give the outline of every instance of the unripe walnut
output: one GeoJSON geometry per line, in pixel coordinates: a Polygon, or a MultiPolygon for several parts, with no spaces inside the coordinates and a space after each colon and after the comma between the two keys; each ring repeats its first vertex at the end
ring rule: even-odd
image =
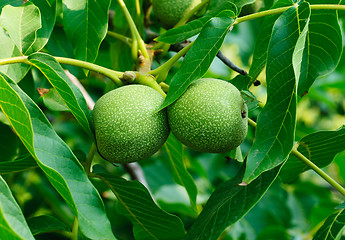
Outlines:
{"type": "Polygon", "coordinates": [[[171,28],[176,25],[179,20],[189,11],[194,7],[200,3],[201,3],[201,0],[152,0],[152,5],[155,16],[158,18],[162,26],[167,29],[171,28]]]}
{"type": "Polygon", "coordinates": [[[109,161],[119,163],[129,163],[147,158],[159,150],[165,142],[170,132],[167,120],[166,111],[164,110],[157,112],[164,100],[161,94],[149,87],[141,85],[129,85],[115,89],[109,92],[100,98],[96,103],[93,112],[93,119],[95,127],[96,142],[100,154],[109,161]]]}
{"type": "Polygon", "coordinates": [[[240,145],[244,140],[246,136],[248,127],[248,112],[247,107],[237,88],[228,82],[221,80],[207,78],[200,79],[192,83],[181,97],[168,107],[168,119],[171,130],[177,139],[187,146],[197,151],[215,153],[225,152],[233,149],[240,145]]]}

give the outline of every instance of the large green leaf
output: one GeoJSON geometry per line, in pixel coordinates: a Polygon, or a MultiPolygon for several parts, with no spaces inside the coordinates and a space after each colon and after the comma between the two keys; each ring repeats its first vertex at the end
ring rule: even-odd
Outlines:
{"type": "Polygon", "coordinates": [[[15,131],[37,163],[46,175],[50,182],[64,199],[75,215],[78,218],[80,229],[88,238],[95,239],[115,239],[112,233],[110,224],[105,212],[103,203],[97,191],[91,183],[85,173],[83,168],[70,149],[56,133],[53,129],[48,120],[37,105],[10,79],[6,76],[0,73],[0,106],[3,112],[7,117],[15,131]]]}
{"type": "Polygon", "coordinates": [[[258,123],[256,132],[255,141],[248,155],[248,161],[246,170],[243,181],[249,183],[262,173],[279,165],[287,158],[293,146],[295,132],[296,110],[297,99],[296,96],[296,84],[292,60],[295,46],[299,36],[299,10],[295,7],[291,7],[280,16],[274,25],[271,39],[269,44],[268,51],[266,72],[267,80],[267,102],[264,108],[261,112],[258,118],[258,123]]]}
{"type": "Polygon", "coordinates": [[[14,198],[8,186],[2,177],[0,175],[0,224],[1,240],[35,240],[26,222],[22,212],[20,208],[14,198]]]}
{"type": "Polygon", "coordinates": [[[58,62],[52,56],[42,53],[36,53],[29,56],[28,60],[36,67],[41,71],[62,98],[77,120],[87,133],[92,136],[90,128],[91,122],[91,116],[90,111],[87,107],[85,99],[79,88],[74,85],[68,78],[64,71],[58,62]]]}
{"type": "Polygon", "coordinates": [[[230,17],[222,17],[220,18],[213,18],[206,24],[198,37],[195,41],[192,47],[186,55],[179,71],[176,73],[171,81],[170,87],[166,98],[161,108],[161,109],[168,106],[181,96],[188,87],[190,83],[202,77],[206,72],[211,64],[213,60],[220,48],[229,29],[234,21],[234,19],[230,17]]]}
{"type": "Polygon", "coordinates": [[[119,213],[129,218],[134,227],[133,231],[136,240],[175,240],[184,239],[185,231],[182,221],[177,217],[162,210],[156,205],[147,189],[138,181],[127,181],[124,179],[109,174],[98,172],[98,169],[95,170],[96,175],[106,183],[116,196],[119,202],[117,209],[119,213]]]}
{"type": "Polygon", "coordinates": [[[32,46],[32,52],[36,52],[42,49],[46,44],[51,34],[55,24],[56,14],[56,0],[30,0],[30,3],[31,2],[39,8],[41,16],[41,22],[42,26],[37,32],[36,39],[33,45],[32,46]]]}
{"type": "Polygon", "coordinates": [[[66,34],[72,43],[76,57],[79,59],[93,63],[97,56],[100,44],[106,35],[108,26],[108,12],[111,0],[81,0],[77,1],[73,0],[63,0],[63,15],[64,27],[66,34]]]}
{"type": "MultiPolygon", "coordinates": [[[[345,150],[345,126],[342,126],[341,128],[335,131],[321,131],[310,134],[304,137],[298,142],[298,146],[297,150],[319,167],[321,168],[326,166],[332,162],[336,154],[340,152],[345,150]]],[[[294,179],[301,173],[305,171],[311,169],[296,157],[291,154],[286,163],[282,169],[280,176],[286,183],[294,179]]]]}
{"type": "Polygon", "coordinates": [[[245,186],[240,186],[244,172],[244,168],[243,167],[235,177],[219,185],[208,200],[203,210],[189,231],[186,239],[201,240],[216,240],[223,231],[229,226],[235,223],[243,217],[260,199],[275,179],[279,172],[280,166],[275,168],[262,174],[251,183],[245,186]]]}
{"type": "Polygon", "coordinates": [[[345,213],[344,209],[341,210],[329,216],[326,220],[324,224],[320,227],[316,233],[313,238],[313,240],[338,240],[342,239],[345,228],[345,213]]]}
{"type": "MultiPolygon", "coordinates": [[[[333,10],[312,10],[312,13],[310,17],[309,30],[305,39],[306,45],[303,52],[303,58],[301,64],[301,70],[298,85],[298,95],[302,95],[305,94],[313,83],[318,77],[326,74],[334,70],[340,59],[343,48],[343,44],[341,30],[339,25],[337,11],[333,10]]],[[[322,0],[308,0],[312,4],[321,4],[325,2],[322,0]]],[[[326,4],[338,4],[340,0],[328,0],[326,4]]]]}
{"type": "Polygon", "coordinates": [[[35,5],[28,1],[24,6],[14,7],[10,5],[5,6],[2,10],[0,17],[0,26],[4,28],[7,32],[18,48],[20,52],[24,55],[29,54],[31,50],[30,50],[36,39],[36,31],[42,27],[41,22],[41,17],[39,9],[35,5]]]}
{"type": "Polygon", "coordinates": [[[192,208],[196,209],[197,188],[193,179],[186,168],[183,161],[183,147],[182,143],[175,138],[173,134],[171,134],[165,144],[165,146],[169,159],[169,165],[175,182],[185,188],[189,196],[192,208]]]}
{"type": "MultiPolygon", "coordinates": [[[[255,80],[259,75],[265,66],[267,61],[268,47],[272,34],[273,27],[276,20],[279,18],[280,14],[273,14],[275,15],[266,16],[262,24],[261,23],[261,28],[258,35],[256,39],[255,47],[253,55],[253,61],[251,67],[249,71],[249,76],[253,79],[247,79],[247,84],[248,84],[255,80]]],[[[279,0],[270,8],[273,9],[290,6],[294,4],[292,0],[279,0]]]]}
{"type": "Polygon", "coordinates": [[[215,17],[230,16],[235,17],[235,12],[237,12],[236,6],[232,3],[227,1],[223,4],[217,8],[211,11],[204,16],[188,23],[176,28],[171,29],[166,32],[162,35],[156,39],[158,41],[173,44],[187,39],[197,34],[201,31],[203,27],[211,18],[215,17]]]}

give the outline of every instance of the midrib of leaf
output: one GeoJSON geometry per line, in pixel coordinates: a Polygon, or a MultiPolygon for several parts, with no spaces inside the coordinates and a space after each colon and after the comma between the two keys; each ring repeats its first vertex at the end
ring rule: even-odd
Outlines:
{"type": "Polygon", "coordinates": [[[146,232],[150,234],[154,239],[159,240],[159,239],[154,236],[154,234],[149,231],[145,226],[127,206],[120,196],[117,192],[115,188],[110,184],[108,180],[99,175],[98,174],[97,177],[101,178],[108,186],[113,192],[115,194],[117,198],[121,203],[124,208],[125,206],[125,208],[136,221],[146,232]]]}

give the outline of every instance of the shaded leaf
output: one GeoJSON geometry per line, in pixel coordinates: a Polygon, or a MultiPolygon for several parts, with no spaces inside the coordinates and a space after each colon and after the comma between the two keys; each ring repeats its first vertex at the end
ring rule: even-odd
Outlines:
{"type": "Polygon", "coordinates": [[[78,87],[77,87],[70,81],[60,65],[52,56],[42,53],[36,53],[29,56],[28,60],[36,67],[41,71],[62,98],[77,120],[86,132],[92,137],[91,128],[90,130],[91,122],[91,116],[90,111],[87,107],[85,99],[78,87]]]}
{"type": "Polygon", "coordinates": [[[199,33],[207,22],[214,17],[235,17],[235,12],[237,12],[236,6],[230,2],[227,1],[217,8],[210,12],[206,14],[202,17],[187,23],[179,27],[171,29],[166,32],[157,38],[156,40],[162,42],[173,44],[187,39],[199,33]]]}
{"type": "Polygon", "coordinates": [[[167,96],[161,108],[162,109],[173,103],[176,99],[180,97],[192,82],[200,78],[205,74],[212,62],[223,42],[226,35],[234,20],[229,17],[222,17],[220,18],[213,18],[206,24],[198,37],[195,41],[192,47],[188,52],[184,59],[180,68],[171,81],[171,82],[167,96]]]}
{"type": "Polygon", "coordinates": [[[110,0],[82,0],[78,1],[72,0],[63,0],[63,15],[64,29],[73,46],[75,55],[78,59],[90,62],[94,62],[97,56],[100,44],[106,35],[108,26],[108,12],[110,4],[110,0]]]}
{"type": "Polygon", "coordinates": [[[1,14],[1,10],[4,6],[8,5],[15,6],[19,6],[23,5],[23,0],[1,0],[0,3],[0,12],[1,14]]]}
{"type": "MultiPolygon", "coordinates": [[[[11,39],[5,30],[1,26],[0,29],[0,59],[4,59],[7,58],[20,56],[21,54],[19,50],[15,44],[11,39]]],[[[22,63],[16,63],[14,64],[0,65],[0,72],[1,72],[7,75],[17,82],[18,82],[24,78],[30,68],[30,66],[26,64],[22,63]]]]}
{"type": "Polygon", "coordinates": [[[170,240],[177,239],[175,240],[184,239],[185,231],[182,221],[177,217],[162,210],[156,205],[147,189],[138,181],[127,181],[119,177],[104,173],[97,172],[99,169],[94,169],[97,176],[107,184],[119,200],[117,209],[119,213],[129,218],[134,227],[133,231],[136,240],[150,240],[154,239],[159,240],[170,240]]]}
{"type": "Polygon", "coordinates": [[[49,109],[53,111],[70,111],[63,100],[62,100],[60,96],[54,88],[47,89],[47,91],[49,91],[41,95],[41,98],[45,106],[49,109]]]}
{"type": "MultiPolygon", "coordinates": [[[[321,131],[310,134],[304,137],[299,141],[297,150],[305,156],[311,161],[319,167],[322,168],[326,166],[332,162],[336,154],[340,152],[345,150],[345,126],[343,126],[335,131],[321,131]]],[[[288,182],[294,179],[301,173],[305,171],[311,169],[296,157],[294,155],[290,155],[290,156],[286,163],[282,169],[280,176],[284,182],[288,182]]]]}
{"type": "Polygon", "coordinates": [[[26,222],[22,212],[16,201],[13,196],[8,186],[2,177],[0,175],[0,225],[1,239],[6,240],[35,240],[26,222]]]}
{"type": "MultiPolygon", "coordinates": [[[[72,45],[62,28],[58,27],[55,27],[52,33],[46,46],[48,50],[50,55],[61,57],[65,57],[75,59],[75,55],[74,54],[72,45]]],[[[64,69],[68,69],[72,74],[78,78],[85,78],[85,74],[83,70],[79,67],[68,65],[61,64],[62,68],[64,69]]]]}
{"type": "Polygon", "coordinates": [[[43,215],[34,217],[28,219],[28,224],[33,235],[35,235],[46,232],[55,231],[70,231],[69,227],[58,219],[52,216],[46,215],[43,215]]]}
{"type": "Polygon", "coordinates": [[[29,169],[37,167],[37,164],[33,157],[29,154],[27,154],[19,157],[11,161],[8,161],[0,162],[0,174],[6,174],[11,173],[28,170],[29,169]]]}
{"type": "Polygon", "coordinates": [[[0,121],[0,154],[1,152],[0,159],[0,165],[1,163],[2,162],[11,161],[15,156],[17,152],[18,143],[18,139],[17,137],[9,126],[4,124],[0,121]]]}
{"type": "Polygon", "coordinates": [[[39,9],[35,5],[28,1],[24,6],[14,7],[10,5],[5,6],[2,10],[0,17],[0,26],[4,28],[7,32],[18,48],[23,55],[31,53],[29,51],[36,39],[36,34],[37,30],[41,28],[41,18],[39,9]]]}
{"type": "MultiPolygon", "coordinates": [[[[267,60],[268,48],[271,37],[274,24],[281,14],[273,14],[275,15],[266,16],[261,26],[262,26],[256,39],[257,39],[254,50],[253,57],[253,61],[251,67],[249,71],[249,75],[252,79],[246,79],[248,85],[257,78],[266,65],[267,60]]],[[[275,9],[278,8],[291,6],[294,4],[292,0],[279,0],[273,5],[271,9],[275,9]]]]}
{"type": "Polygon", "coordinates": [[[344,209],[341,210],[331,215],[327,218],[325,222],[319,229],[316,233],[313,238],[313,240],[333,240],[340,239],[343,235],[345,228],[345,213],[344,209]]]}
{"type": "Polygon", "coordinates": [[[266,72],[267,80],[267,103],[259,115],[255,139],[255,141],[248,155],[247,167],[243,181],[249,183],[262,173],[279,165],[287,158],[292,148],[294,140],[297,102],[296,93],[296,84],[292,62],[292,58],[295,45],[299,36],[299,27],[298,18],[299,10],[295,7],[291,7],[280,16],[274,25],[268,51],[266,72]]]}
{"type": "Polygon", "coordinates": [[[216,240],[225,229],[238,221],[257,203],[275,179],[279,172],[280,166],[275,168],[262,174],[247,186],[240,186],[244,172],[244,166],[235,177],[219,185],[208,200],[203,210],[189,231],[186,239],[201,240],[205,239],[210,240],[214,239],[216,240]]]}
{"type": "Polygon", "coordinates": [[[42,27],[38,30],[36,35],[36,39],[33,45],[32,46],[32,52],[36,52],[42,49],[46,44],[51,34],[55,24],[56,14],[56,0],[30,0],[30,2],[31,2],[39,8],[41,16],[41,21],[42,27]]]}
{"type": "MultiPolygon", "coordinates": [[[[301,69],[298,86],[298,95],[303,95],[310,87],[316,79],[320,76],[327,74],[335,69],[340,59],[342,52],[342,37],[341,30],[339,25],[337,11],[335,10],[312,10],[312,13],[310,17],[309,30],[305,39],[306,45],[303,52],[303,58],[301,64],[301,69]]],[[[315,4],[325,3],[323,0],[309,0],[310,3],[315,4]]],[[[328,4],[338,4],[340,0],[327,1],[328,4]]]]}
{"type": "Polygon", "coordinates": [[[164,146],[165,146],[167,152],[169,157],[169,165],[175,182],[185,188],[189,196],[191,205],[196,211],[197,188],[193,179],[186,168],[183,161],[183,147],[182,143],[175,138],[173,134],[170,135],[164,146]]]}
{"type": "Polygon", "coordinates": [[[60,194],[74,213],[78,218],[80,229],[86,237],[93,239],[115,239],[112,233],[110,224],[105,212],[103,203],[97,191],[91,183],[85,173],[83,168],[70,149],[55,132],[47,119],[40,109],[13,81],[3,74],[0,74],[0,107],[21,140],[27,149],[34,158],[51,183],[60,194]]]}

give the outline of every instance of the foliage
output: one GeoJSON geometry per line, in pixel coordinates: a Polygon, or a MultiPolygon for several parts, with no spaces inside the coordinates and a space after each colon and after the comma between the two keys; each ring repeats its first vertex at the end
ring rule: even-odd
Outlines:
{"type": "Polygon", "coordinates": [[[342,55],[345,8],[339,0],[240,0],[204,0],[181,19],[174,28],[164,31],[151,8],[151,0],[28,0],[1,0],[0,7],[0,239],[245,239],[343,239],[344,221],[345,143],[345,59],[342,55]],[[153,156],[135,163],[116,165],[105,160],[97,151],[91,112],[95,101],[110,90],[128,84],[143,84],[152,87],[166,98],[160,109],[164,109],[178,99],[192,82],[203,77],[224,79],[235,85],[240,91],[248,106],[250,127],[245,141],[235,150],[219,154],[196,152],[184,146],[171,134],[161,149],[153,156]]]}

